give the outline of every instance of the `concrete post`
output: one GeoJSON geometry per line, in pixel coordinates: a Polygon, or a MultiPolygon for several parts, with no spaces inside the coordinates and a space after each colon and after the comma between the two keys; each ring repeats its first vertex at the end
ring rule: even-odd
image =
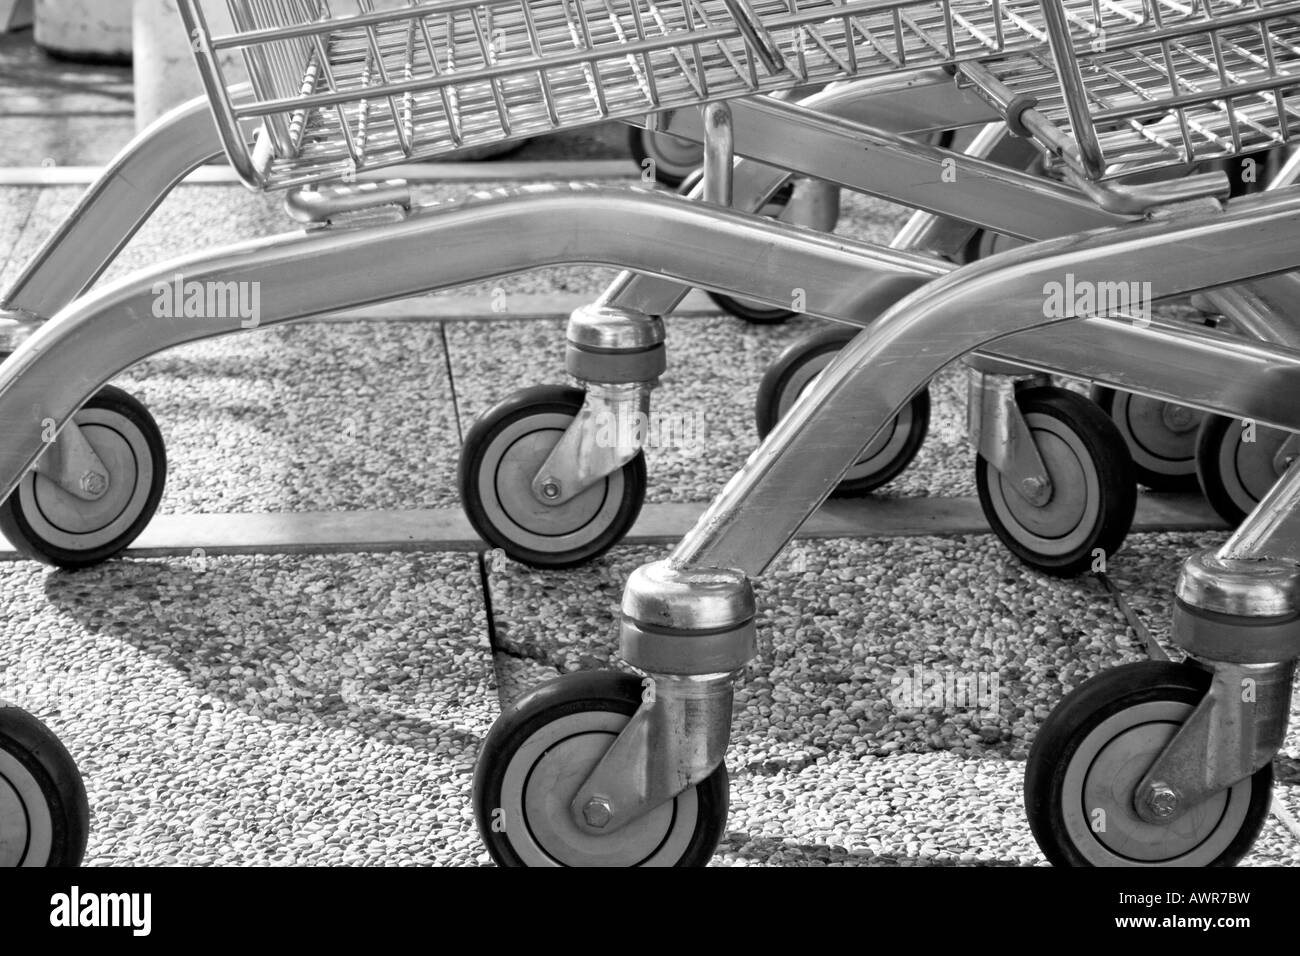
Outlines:
{"type": "MultiPolygon", "coordinates": [[[[176,0],[134,0],[135,108],[137,129],[142,129],[170,109],[203,93],[192,51],[192,39],[187,35],[178,11],[176,0]]],[[[204,4],[210,28],[217,34],[227,34],[233,30],[224,4],[204,4]]],[[[237,53],[222,58],[223,65],[231,82],[240,82],[244,77],[241,56],[237,53]]]]}
{"type": "Polygon", "coordinates": [[[129,62],[131,55],[131,0],[35,0],[35,37],[37,44],[53,54],[73,59],[115,62],[129,62]]]}

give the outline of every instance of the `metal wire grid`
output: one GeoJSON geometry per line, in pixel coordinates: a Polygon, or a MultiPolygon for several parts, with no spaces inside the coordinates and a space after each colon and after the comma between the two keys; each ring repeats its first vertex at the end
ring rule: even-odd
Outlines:
{"type": "MultiPolygon", "coordinates": [[[[208,37],[209,50],[242,49],[255,93],[255,102],[233,106],[237,118],[264,117],[275,149],[259,186],[287,186],[509,138],[818,81],[947,63],[1042,42],[1037,0],[664,0],[379,0],[352,0],[353,16],[341,16],[324,0],[228,0],[236,31],[229,37],[208,37]]],[[[1081,14],[1123,5],[1067,0],[1081,14]]],[[[219,70],[215,58],[199,67],[219,70]]],[[[193,7],[208,0],[184,0],[193,7]]]]}
{"type": "MultiPolygon", "coordinates": [[[[1120,163],[1129,171],[1238,153],[1291,138],[1289,93],[1296,56],[1294,23],[1300,0],[376,0],[350,0],[346,16],[324,0],[227,0],[235,29],[229,37],[207,37],[209,50],[241,49],[249,69],[255,99],[232,108],[233,117],[265,119],[267,135],[255,186],[284,187],[512,138],[813,82],[997,57],[994,70],[1007,86],[1038,96],[1044,112],[1071,129],[1086,148],[1076,165],[1091,178],[1106,178],[1120,163]]],[[[239,130],[223,129],[228,149],[246,149],[239,130]]],[[[199,68],[221,70],[215,55],[199,68]]],[[[210,89],[229,89],[220,75],[210,89]]],[[[193,8],[213,0],[183,0],[193,8]]]]}
{"type": "Polygon", "coordinates": [[[1063,92],[1059,64],[1050,51],[1028,51],[982,64],[1013,92],[1037,98],[1037,110],[1074,136],[1093,135],[1101,160],[1091,164],[1078,155],[1065,157],[1077,170],[1092,179],[1104,179],[1167,167],[1229,157],[1290,142],[1300,135],[1300,4],[1245,0],[1239,3],[1205,5],[1194,0],[1187,6],[1201,15],[1181,18],[1183,30],[1197,22],[1201,29],[1187,32],[1165,30],[1165,35],[1098,38],[1088,47],[1075,49],[1087,110],[1075,111],[1063,92]]]}

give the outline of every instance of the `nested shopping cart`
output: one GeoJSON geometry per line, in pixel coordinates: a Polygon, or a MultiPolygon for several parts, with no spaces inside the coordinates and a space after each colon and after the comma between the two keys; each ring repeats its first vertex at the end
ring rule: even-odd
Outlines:
{"type": "MultiPolygon", "coordinates": [[[[261,283],[261,327],[529,269],[578,262],[629,270],[617,302],[606,296],[571,322],[568,365],[578,378],[602,385],[598,401],[635,403],[664,358],[661,311],[635,307],[695,287],[783,305],[797,276],[806,292],[805,313],[869,328],[849,342],[805,389],[668,559],[638,569],[625,586],[620,624],[621,656],[637,674],[594,672],[560,679],[533,691],[501,717],[485,741],[475,782],[475,811],[485,842],[498,862],[524,865],[689,865],[706,861],[724,831],[732,682],[754,654],[756,609],[749,577],[763,571],[860,456],[942,367],[974,350],[993,361],[1085,378],[1204,411],[1300,430],[1300,412],[1289,397],[1300,382],[1300,350],[1068,304],[1044,314],[1045,287],[1065,282],[1137,286],[1152,300],[1240,289],[1259,313],[1285,326],[1268,304],[1269,282],[1299,265],[1300,193],[1293,188],[1230,201],[1222,173],[1135,185],[1115,177],[1229,157],[1291,141],[1300,2],[649,0],[358,3],[232,2],[230,28],[213,29],[205,0],[181,2],[219,137],[232,164],[252,187],[286,190],[289,209],[313,228],[165,263],[76,299],[81,284],[118,240],[100,236],[74,258],[72,278],[51,278],[47,262],[41,286],[52,308],[46,321],[0,366],[0,492],[11,500],[35,468],[78,501],[140,483],[102,455],[104,487],[70,467],[92,422],[82,416],[100,390],[117,373],[158,350],[243,329],[238,316],[160,321],[153,311],[155,287],[181,272],[189,283],[261,283]],[[355,182],[363,172],[462,148],[608,119],[701,106],[707,164],[703,203],[635,189],[565,186],[531,187],[433,207],[411,204],[401,184],[355,182]],[[902,202],[932,214],[1035,242],[958,269],[902,241],[891,248],[813,233],[740,211],[808,166],[823,178],[873,192],[861,167],[886,176],[902,202]],[[953,109],[1003,121],[1049,155],[1063,183],[918,143],[886,125],[752,94],[847,79],[933,115],[953,109]],[[751,153],[739,113],[776,116],[786,142],[764,145],[771,176],[735,177],[732,152],[751,153]],[[230,55],[244,59],[248,84],[231,74],[230,55]],[[949,170],[970,188],[944,190],[949,170]],[[1062,237],[1063,209],[1077,231],[1062,237]]],[[[1289,471],[1220,552],[1188,561],[1180,580],[1174,638],[1189,660],[1105,673],[1073,696],[1045,723],[1027,769],[1026,804],[1038,841],[1055,863],[1231,863],[1247,850],[1267,811],[1271,758],[1281,744],[1300,637],[1299,473],[1289,471]],[[1088,826],[1096,809],[1111,822],[1103,833],[1088,826]]],[[[145,160],[138,149],[115,163],[113,184],[159,181],[213,153],[199,111],[182,110],[144,140],[162,145],[186,129],[199,137],[145,160]]],[[[531,508],[547,535],[547,502],[573,491],[561,481],[538,483],[531,508]]],[[[149,199],[87,199],[85,218],[96,221],[115,205],[147,215],[149,199]]],[[[596,393],[556,412],[551,449],[596,393]]],[[[583,494],[597,524],[622,491],[583,494]]]]}
{"type": "MultiPolygon", "coordinates": [[[[971,435],[980,453],[976,475],[981,505],[991,525],[1016,554],[1035,568],[1061,575],[1094,568],[1119,549],[1134,515],[1133,474],[1157,490],[1191,490],[1201,484],[1224,519],[1236,525],[1299,451],[1294,435],[1260,428],[1257,441],[1242,441],[1243,423],[1120,391],[1094,390],[1115,421],[1113,428],[1077,397],[1007,363],[974,358],[970,409],[971,435]],[[1053,420],[1043,431],[1067,432],[1070,447],[1049,464],[1038,451],[1026,415],[1053,420]],[[1072,470],[1068,503],[1060,470],[1072,470]],[[1132,453],[1128,462],[1116,437],[1117,429],[1132,453]]],[[[587,386],[585,397],[563,386],[524,390],[502,401],[469,432],[461,467],[461,495],[480,535],[515,558],[540,566],[566,567],[589,559],[621,538],[634,523],[644,493],[645,471],[634,443],[612,451],[596,440],[603,423],[645,414],[649,390],[661,369],[653,360],[632,364],[626,356],[654,345],[654,331],[605,339],[601,314],[581,314],[570,325],[568,370],[587,386]],[[557,414],[571,419],[560,442],[521,441],[531,419],[538,432],[552,433],[557,414]],[[599,493],[610,506],[593,512],[592,501],[599,493]]],[[[1023,236],[1046,238],[1103,224],[1106,210],[1074,208],[1039,190],[1010,203],[1007,194],[988,196],[965,174],[923,196],[908,193],[910,169],[860,162],[860,145],[849,128],[824,134],[834,156],[805,148],[806,136],[788,114],[756,102],[735,105],[738,151],[792,170],[841,176],[841,183],[897,201],[924,202],[988,222],[1034,204],[1042,208],[1016,223],[1023,236]]],[[[988,103],[962,103],[945,74],[927,78],[921,71],[895,86],[853,87],[807,100],[805,105],[832,115],[910,131],[979,121],[988,103]]],[[[811,379],[853,335],[852,328],[829,329],[791,347],[765,375],[756,410],[760,433],[765,435],[811,379]]],[[[922,443],[928,423],[928,395],[921,391],[887,432],[877,437],[837,487],[835,494],[863,494],[882,486],[906,467],[922,443]]],[[[1269,320],[1296,292],[1288,278],[1210,296],[1209,309],[1227,315],[1240,331],[1271,341],[1296,344],[1294,325],[1269,320]],[[1269,300],[1262,312],[1253,303],[1266,292],[1269,300]]],[[[974,227],[921,212],[900,234],[894,245],[957,255],[971,244],[974,227]]],[[[667,313],[680,301],[682,290],[660,280],[627,276],[615,283],[602,301],[655,315],[667,313]]],[[[1024,165],[1036,151],[996,127],[972,143],[974,155],[1024,165]]],[[[1169,66],[1138,58],[1147,75],[1133,73],[1091,93],[1104,108],[1143,84],[1168,81],[1160,72],[1169,66]]],[[[1147,156],[1116,154],[1106,176],[1125,177],[1166,170],[1147,156]]],[[[744,180],[766,173],[743,165],[736,168],[737,208],[753,209],[761,188],[744,180]]],[[[697,119],[684,111],[670,115],[668,130],[690,139],[705,135],[697,119]]],[[[1203,144],[1180,160],[1183,167],[1225,156],[1223,149],[1203,144]]],[[[1037,94],[1050,67],[1044,51],[1029,62],[1039,73],[1022,87],[1037,94]]],[[[1276,176],[1276,185],[1289,184],[1298,168],[1292,162],[1276,176]]],[[[1089,40],[1090,49],[1107,45],[1104,28],[1089,40]]],[[[1193,75],[1182,83],[1195,92],[1202,82],[1193,75]]],[[[1102,59],[1088,69],[1111,69],[1102,59]]]]}

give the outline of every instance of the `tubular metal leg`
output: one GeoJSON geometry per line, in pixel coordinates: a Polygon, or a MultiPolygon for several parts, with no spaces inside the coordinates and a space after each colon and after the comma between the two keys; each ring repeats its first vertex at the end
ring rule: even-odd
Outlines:
{"type": "Polygon", "coordinates": [[[809,177],[794,178],[791,198],[779,217],[780,221],[828,233],[833,232],[838,222],[840,211],[840,187],[809,177]]]}
{"type": "Polygon", "coordinates": [[[223,153],[206,97],[198,97],[170,111],[137,135],[113,160],[0,299],[0,316],[9,320],[12,336],[22,339],[37,325],[57,312],[90,287],[171,190],[192,170],[223,153]]]}
{"type": "MultiPolygon", "coordinates": [[[[978,230],[970,223],[924,211],[916,211],[890,242],[891,247],[915,250],[926,250],[951,258],[959,254],[978,230]]],[[[1003,122],[989,124],[981,129],[963,151],[963,155],[991,161],[1014,170],[1024,170],[1038,153],[1031,141],[1010,134],[1003,122]]]]}

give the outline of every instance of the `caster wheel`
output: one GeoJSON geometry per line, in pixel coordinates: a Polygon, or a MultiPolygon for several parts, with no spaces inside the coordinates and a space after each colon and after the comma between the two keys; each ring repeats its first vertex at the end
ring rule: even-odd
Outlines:
{"type": "Polygon", "coordinates": [[[629,126],[629,149],[639,167],[644,168],[643,164],[648,158],[654,162],[653,175],[658,182],[670,188],[678,188],[687,177],[702,164],[704,151],[702,146],[689,140],[643,129],[635,126],[629,126]]]}
{"type": "MultiPolygon", "coordinates": [[[[789,346],[769,368],[761,381],[756,401],[756,421],[759,438],[765,438],[820,372],[857,333],[855,328],[837,326],[822,330],[789,346]]],[[[895,419],[888,430],[869,445],[832,493],[832,497],[856,497],[868,494],[896,477],[911,463],[924,441],[929,426],[930,400],[928,390],[922,390],[895,419]]]]}
{"type": "Polygon", "coordinates": [[[473,785],[473,804],[477,827],[494,861],[501,866],[660,866],[705,867],[724,833],[730,793],[725,765],[721,765],[704,781],[608,836],[594,836],[577,829],[568,810],[573,796],[641,704],[642,687],[638,678],[612,670],[569,674],[542,685],[522,698],[493,724],[479,755],[473,785]]]}
{"type": "Polygon", "coordinates": [[[1057,576],[1071,576],[1090,568],[1097,548],[1108,556],[1118,552],[1132,523],[1137,500],[1130,456],[1116,425],[1092,401],[1055,385],[1026,388],[1017,394],[1017,404],[1030,429],[1054,488],[1046,505],[1032,505],[981,456],[977,455],[976,480],[981,509],[995,532],[1012,553],[1033,568],[1057,576]]]}
{"type": "Polygon", "coordinates": [[[1205,497],[1228,525],[1235,528],[1255,507],[1286,469],[1277,467],[1276,456],[1289,436],[1288,432],[1260,425],[1253,427],[1253,441],[1244,440],[1251,435],[1243,421],[1223,416],[1206,415],[1197,435],[1196,448],[1196,474],[1205,497]]]}
{"type": "Polygon", "coordinates": [[[1025,805],[1033,835],[1049,861],[1058,866],[1229,866],[1241,859],[1254,843],[1269,810],[1272,779],[1271,764],[1164,826],[1144,822],[1134,810],[1134,791],[1139,780],[1209,690],[1211,673],[1192,664],[1144,661],[1121,666],[1097,675],[1065,697],[1041,726],[1026,763],[1025,805]]]}
{"type": "Polygon", "coordinates": [[[561,505],[549,506],[537,499],[531,488],[531,481],[582,406],[585,395],[581,389],[564,386],[541,386],[518,391],[481,416],[466,436],[459,469],[459,486],[462,503],[474,528],[491,546],[503,549],[511,558],[537,567],[560,568],[575,566],[598,556],[620,541],[633,526],[646,494],[645,457],[640,453],[618,471],[561,505]]]}
{"type": "Polygon", "coordinates": [[[83,782],[73,759],[54,734],[36,718],[15,707],[0,703],[0,867],[73,867],[81,864],[88,836],[89,812],[83,782]]]}
{"type": "Polygon", "coordinates": [[[1169,492],[1191,492],[1199,489],[1196,475],[1196,450],[1197,432],[1205,414],[1183,406],[1094,385],[1091,391],[1092,400],[1115,421],[1128,446],[1138,482],[1154,491],[1169,492]]]}
{"type": "Polygon", "coordinates": [[[139,401],[117,387],[103,386],[74,416],[74,420],[109,472],[109,489],[99,500],[87,501],[72,495],[45,476],[30,471],[0,508],[0,529],[19,553],[29,558],[67,569],[78,569],[96,565],[120,553],[143,531],[155,513],[165,485],[167,465],[163,437],[154,419],[139,401]]]}

